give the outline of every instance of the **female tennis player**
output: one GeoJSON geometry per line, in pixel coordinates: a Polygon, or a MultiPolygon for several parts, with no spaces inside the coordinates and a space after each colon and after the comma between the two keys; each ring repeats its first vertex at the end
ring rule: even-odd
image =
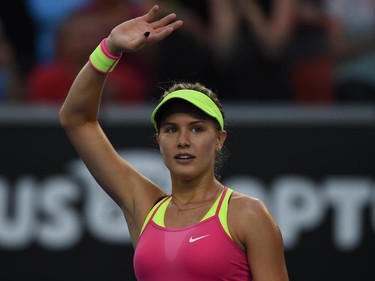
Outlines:
{"type": "MultiPolygon", "coordinates": [[[[135,251],[134,258],[135,275],[139,281],[243,281],[247,280],[264,281],[287,281],[288,277],[281,233],[275,220],[263,202],[258,199],[239,193],[220,183],[216,168],[222,154],[227,135],[222,107],[216,95],[209,89],[198,83],[177,83],[166,90],[151,116],[161,154],[170,173],[172,188],[171,194],[166,194],[163,189],[141,174],[124,159],[119,156],[101,128],[98,117],[102,92],[106,79],[123,55],[126,60],[126,53],[133,52],[161,41],[184,24],[173,13],[157,19],[159,8],[156,4],[148,13],[117,25],[91,54],[89,60],[77,76],[60,111],[61,123],[75,148],[93,176],[104,190],[121,208],[127,223],[135,251]]],[[[124,139],[132,132],[124,132],[124,139]]]]}

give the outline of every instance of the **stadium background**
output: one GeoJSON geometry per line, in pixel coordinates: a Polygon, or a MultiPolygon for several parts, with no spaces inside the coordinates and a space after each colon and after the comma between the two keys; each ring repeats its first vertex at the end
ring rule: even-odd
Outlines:
{"type": "MultiPolygon", "coordinates": [[[[279,222],[284,236],[290,280],[373,280],[372,264],[375,257],[375,198],[374,175],[375,112],[372,106],[332,107],[308,107],[304,109],[276,106],[254,107],[243,105],[227,105],[229,138],[227,145],[230,157],[223,171],[223,182],[237,190],[260,197],[266,201],[279,222]]],[[[121,213],[106,194],[102,192],[80,161],[57,121],[58,108],[40,107],[10,108],[0,109],[1,144],[0,149],[0,250],[1,280],[19,280],[23,278],[42,280],[86,280],[94,278],[109,280],[134,280],[132,265],[133,252],[121,213]]],[[[153,138],[153,129],[148,118],[151,108],[147,106],[105,108],[101,117],[104,128],[121,154],[126,155],[130,162],[168,190],[169,186],[167,171],[160,173],[162,163],[153,138]]]]}

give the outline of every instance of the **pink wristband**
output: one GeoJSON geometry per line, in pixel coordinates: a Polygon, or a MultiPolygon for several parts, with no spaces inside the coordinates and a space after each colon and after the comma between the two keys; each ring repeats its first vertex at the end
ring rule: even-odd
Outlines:
{"type": "Polygon", "coordinates": [[[118,55],[120,56],[115,56],[110,53],[107,49],[105,45],[107,38],[105,38],[101,41],[100,45],[103,52],[108,58],[115,60],[119,60],[122,56],[122,54],[118,55]]]}

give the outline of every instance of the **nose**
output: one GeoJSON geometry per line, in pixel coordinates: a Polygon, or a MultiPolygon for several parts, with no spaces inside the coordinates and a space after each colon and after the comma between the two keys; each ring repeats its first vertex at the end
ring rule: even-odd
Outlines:
{"type": "Polygon", "coordinates": [[[180,141],[179,143],[178,141],[178,148],[185,148],[189,146],[187,142],[180,141]]]}
{"type": "Polygon", "coordinates": [[[190,144],[187,132],[183,130],[181,131],[180,132],[178,136],[178,140],[177,144],[178,148],[184,148],[189,147],[190,144]]]}

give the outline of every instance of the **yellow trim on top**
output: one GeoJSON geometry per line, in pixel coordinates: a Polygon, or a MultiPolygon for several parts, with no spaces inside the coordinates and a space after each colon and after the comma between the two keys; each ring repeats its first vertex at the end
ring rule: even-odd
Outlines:
{"type": "MultiPolygon", "coordinates": [[[[161,227],[165,227],[164,221],[166,210],[172,198],[171,196],[167,198],[160,201],[150,210],[142,227],[141,234],[149,221],[156,208],[160,205],[159,209],[158,209],[153,218],[153,222],[161,227]]],[[[232,238],[229,229],[228,225],[227,218],[229,199],[234,190],[229,188],[228,189],[223,200],[219,214],[219,219],[223,228],[230,238],[232,238]]],[[[201,222],[215,215],[218,205],[220,201],[221,194],[215,201],[211,208],[201,220],[201,222]]]]}
{"type": "MultiPolygon", "coordinates": [[[[162,199],[153,206],[153,207],[149,212],[142,226],[141,233],[141,235],[143,231],[150,219],[156,208],[165,201],[168,201],[169,202],[171,197],[166,200],[165,199],[165,198],[162,199]]],[[[168,206],[168,204],[164,204],[162,207],[165,205],[168,206]]],[[[166,211],[162,212],[165,213],[165,212],[166,211]]],[[[153,221],[155,221],[154,219],[153,221]]]]}
{"type": "Polygon", "coordinates": [[[228,189],[223,200],[221,208],[219,214],[219,219],[223,228],[230,238],[232,239],[232,237],[229,230],[227,217],[228,211],[229,200],[233,192],[233,190],[229,188],[228,189]]]}

